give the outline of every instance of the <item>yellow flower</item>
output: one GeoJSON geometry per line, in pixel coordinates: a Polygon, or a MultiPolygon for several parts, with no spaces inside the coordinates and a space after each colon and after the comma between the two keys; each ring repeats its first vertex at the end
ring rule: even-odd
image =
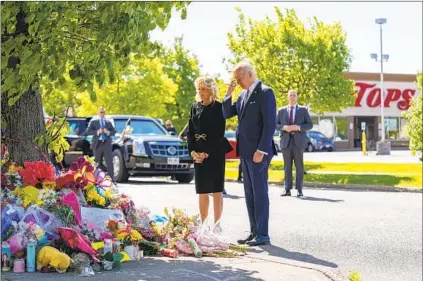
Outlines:
{"type": "Polygon", "coordinates": [[[42,188],[49,189],[55,189],[56,185],[56,183],[52,181],[46,181],[44,182],[43,182],[42,186],[44,187],[42,188]]]}
{"type": "Polygon", "coordinates": [[[128,233],[124,231],[120,231],[122,232],[119,232],[116,234],[116,238],[120,240],[124,240],[128,235],[128,233]]]}
{"type": "Polygon", "coordinates": [[[99,205],[104,206],[105,204],[105,198],[102,197],[97,201],[99,205]]]}
{"type": "Polygon", "coordinates": [[[110,199],[112,196],[112,194],[110,190],[107,190],[105,193],[105,197],[106,199],[110,199]]]}
{"type": "Polygon", "coordinates": [[[93,187],[94,187],[93,183],[89,182],[84,188],[84,190],[87,190],[93,187]]]}
{"type": "Polygon", "coordinates": [[[45,203],[41,200],[37,200],[37,202],[36,202],[39,207],[40,207],[45,203]]]}
{"type": "Polygon", "coordinates": [[[10,165],[8,168],[8,172],[11,173],[17,173],[23,168],[20,166],[10,165]]]}
{"type": "Polygon", "coordinates": [[[130,234],[131,240],[136,241],[138,241],[142,239],[142,235],[136,230],[131,230],[130,234]]]}

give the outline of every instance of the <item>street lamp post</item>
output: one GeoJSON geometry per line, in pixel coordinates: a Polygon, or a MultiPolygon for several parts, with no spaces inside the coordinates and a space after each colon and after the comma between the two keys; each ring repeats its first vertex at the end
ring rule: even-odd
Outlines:
{"type": "MultiPolygon", "coordinates": [[[[387,19],[383,18],[379,18],[375,21],[380,27],[380,59],[379,59],[381,67],[380,76],[380,87],[381,91],[380,95],[381,117],[381,140],[378,145],[377,154],[390,154],[390,143],[385,141],[385,133],[384,110],[384,81],[383,62],[389,59],[389,54],[383,54],[383,44],[382,29],[382,25],[386,23],[387,19]]],[[[375,59],[375,61],[378,61],[378,54],[372,53],[370,58],[375,59]]]]}

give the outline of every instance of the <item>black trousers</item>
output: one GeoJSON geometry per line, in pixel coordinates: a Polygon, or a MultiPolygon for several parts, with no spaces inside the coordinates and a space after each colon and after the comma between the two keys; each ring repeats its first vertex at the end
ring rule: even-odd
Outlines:
{"type": "Polygon", "coordinates": [[[110,142],[108,141],[102,142],[104,141],[99,140],[95,150],[92,152],[94,153],[95,161],[98,165],[102,165],[103,159],[104,158],[106,163],[107,171],[108,175],[112,178],[113,181],[114,177],[113,161],[112,154],[112,146],[110,142]]]}
{"type": "Polygon", "coordinates": [[[296,174],[295,187],[298,191],[302,191],[303,184],[304,170],[304,166],[303,157],[304,149],[297,148],[295,144],[293,135],[291,133],[288,146],[282,150],[284,162],[284,182],[286,191],[290,191],[293,186],[293,178],[292,173],[293,161],[295,164],[296,170],[296,174]]]}

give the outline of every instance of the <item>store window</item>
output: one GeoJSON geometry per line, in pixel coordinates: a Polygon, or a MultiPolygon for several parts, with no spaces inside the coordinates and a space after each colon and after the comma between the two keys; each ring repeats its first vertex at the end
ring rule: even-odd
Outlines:
{"type": "Polygon", "coordinates": [[[336,130],[335,141],[341,141],[348,140],[348,134],[347,117],[334,117],[335,121],[336,130]]]}
{"type": "Polygon", "coordinates": [[[334,117],[330,116],[319,117],[319,124],[318,122],[319,132],[320,132],[326,136],[328,138],[334,138],[336,135],[336,128],[334,122],[334,117]]]}
{"type": "Polygon", "coordinates": [[[404,118],[400,118],[400,140],[407,140],[409,139],[408,135],[406,131],[408,123],[408,119],[404,118]]]}
{"type": "Polygon", "coordinates": [[[318,131],[325,135],[327,138],[331,138],[337,141],[348,141],[348,128],[347,117],[322,116],[314,116],[311,117],[313,125],[312,131],[318,131]]]}
{"type": "Polygon", "coordinates": [[[396,140],[400,138],[399,131],[399,117],[386,117],[384,121],[385,125],[385,138],[388,139],[392,140],[396,140]]]}

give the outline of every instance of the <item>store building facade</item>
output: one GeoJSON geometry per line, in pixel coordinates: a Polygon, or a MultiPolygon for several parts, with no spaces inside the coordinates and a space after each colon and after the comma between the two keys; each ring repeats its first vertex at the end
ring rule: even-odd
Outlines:
{"type": "MultiPolygon", "coordinates": [[[[334,113],[326,113],[320,116],[312,112],[312,108],[310,113],[313,121],[313,129],[321,132],[329,138],[335,138],[336,149],[359,149],[361,146],[362,128],[365,128],[369,147],[373,149],[376,147],[376,142],[381,139],[381,118],[380,95],[381,91],[380,86],[380,73],[364,73],[350,72],[343,74],[348,78],[354,81],[357,95],[354,105],[340,112],[334,113]]],[[[385,139],[391,141],[391,147],[408,147],[409,142],[405,134],[407,120],[402,117],[403,112],[405,112],[409,109],[411,99],[416,97],[422,93],[417,92],[416,83],[416,75],[402,74],[384,74],[384,99],[385,139]]]]}

